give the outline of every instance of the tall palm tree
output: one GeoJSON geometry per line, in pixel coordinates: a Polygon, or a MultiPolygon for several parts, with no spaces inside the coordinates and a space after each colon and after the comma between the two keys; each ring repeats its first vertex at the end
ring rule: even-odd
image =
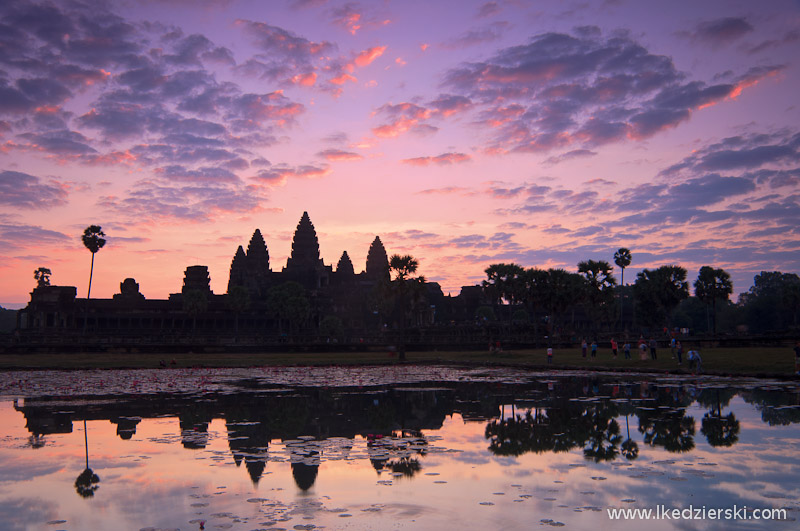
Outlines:
{"type": "Polygon", "coordinates": [[[409,255],[400,255],[394,254],[389,260],[389,268],[392,278],[392,286],[399,297],[400,309],[400,339],[398,347],[398,360],[405,360],[405,320],[408,303],[407,299],[409,287],[413,288],[417,288],[424,284],[425,280],[424,276],[412,277],[416,272],[418,267],[418,260],[409,255]]]}
{"type": "Polygon", "coordinates": [[[614,261],[616,265],[620,267],[621,271],[621,278],[620,285],[624,287],[624,269],[629,266],[632,260],[632,256],[630,250],[626,248],[620,248],[615,252],[614,257],[614,261]]]}
{"type": "Polygon", "coordinates": [[[106,244],[105,235],[100,226],[96,225],[91,225],[85,229],[82,237],[82,241],[84,245],[92,254],[89,284],[87,294],[86,315],[84,321],[84,331],[86,330],[88,318],[88,308],[90,296],[95,254],[106,244]]]}

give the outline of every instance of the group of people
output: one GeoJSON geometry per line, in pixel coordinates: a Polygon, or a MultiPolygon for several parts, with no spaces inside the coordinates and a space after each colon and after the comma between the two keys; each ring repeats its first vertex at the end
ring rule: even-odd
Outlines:
{"type": "MultiPolygon", "coordinates": [[[[640,360],[646,360],[649,349],[650,360],[657,360],[658,341],[651,337],[648,342],[642,335],[638,342],[638,348],[640,352],[640,360]]],[[[686,357],[689,364],[689,369],[699,372],[702,370],[702,359],[698,350],[694,349],[688,351],[686,357]]],[[[670,342],[670,347],[672,358],[677,360],[678,365],[683,365],[683,346],[680,341],[673,337],[670,342]]],[[[592,358],[597,357],[598,345],[596,340],[589,344],[585,338],[581,343],[581,349],[582,357],[586,358],[588,354],[592,358]]],[[[626,341],[622,347],[624,359],[631,359],[631,351],[632,347],[630,342],[626,341]]],[[[618,353],[618,343],[613,337],[610,342],[613,359],[617,359],[618,353]]],[[[551,363],[552,357],[551,349],[548,349],[548,363],[551,363]]]]}

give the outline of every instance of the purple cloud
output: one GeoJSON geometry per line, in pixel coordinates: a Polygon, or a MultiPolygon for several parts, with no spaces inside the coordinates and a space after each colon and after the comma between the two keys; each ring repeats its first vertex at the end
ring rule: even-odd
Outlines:
{"type": "Polygon", "coordinates": [[[574,35],[551,33],[535,36],[528,43],[502,49],[485,61],[463,64],[445,73],[444,86],[456,94],[464,96],[480,108],[478,125],[490,128],[489,152],[539,152],[572,147],[583,149],[628,139],[645,139],[689,119],[693,111],[735,96],[745,87],[781,70],[780,65],[749,72],[730,83],[707,84],[700,81],[686,81],[686,75],[678,71],[668,57],[653,54],[626,33],[617,33],[604,39],[599,32],[581,30],[574,35]]]}
{"type": "Polygon", "coordinates": [[[34,209],[43,210],[66,204],[68,195],[67,185],[51,179],[48,183],[42,183],[39,178],[25,173],[14,171],[1,171],[0,176],[0,204],[21,209],[34,209]]]}
{"type": "Polygon", "coordinates": [[[739,39],[750,32],[754,31],[754,27],[743,17],[726,17],[700,23],[691,35],[693,39],[704,42],[713,46],[724,45],[739,39]]]}

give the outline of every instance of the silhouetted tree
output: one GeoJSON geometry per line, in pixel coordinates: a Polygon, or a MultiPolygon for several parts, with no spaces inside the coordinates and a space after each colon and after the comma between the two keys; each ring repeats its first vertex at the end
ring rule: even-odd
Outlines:
{"type": "Polygon", "coordinates": [[[680,301],[688,297],[688,284],[686,280],[687,271],[683,267],[667,265],[654,270],[644,269],[638,273],[634,288],[634,293],[644,321],[649,325],[667,324],[670,313],[680,301]]]}
{"type": "Polygon", "coordinates": [[[95,254],[105,245],[106,240],[104,239],[105,235],[100,226],[92,225],[85,229],[81,239],[84,245],[92,254],[89,284],[87,294],[87,299],[90,298],[91,287],[95,254]]]}
{"type": "Polygon", "coordinates": [[[586,260],[578,263],[578,272],[583,275],[587,282],[587,288],[588,299],[592,307],[594,316],[594,320],[600,318],[600,314],[604,307],[608,307],[613,299],[613,289],[617,282],[612,275],[612,267],[605,261],[586,260]]]}
{"type": "Polygon", "coordinates": [[[34,271],[34,278],[37,282],[37,287],[42,287],[50,285],[50,277],[52,273],[50,269],[44,267],[40,267],[34,271]]]}
{"type": "MultiPolygon", "coordinates": [[[[614,255],[614,263],[621,269],[621,274],[620,287],[625,286],[624,281],[624,269],[629,266],[632,261],[632,256],[630,250],[624,247],[617,250],[614,255]]],[[[622,293],[620,293],[619,310],[619,318],[621,322],[623,318],[623,310],[624,302],[622,293]]]]}
{"type": "Polygon", "coordinates": [[[717,327],[717,299],[727,300],[733,290],[733,285],[729,274],[722,269],[714,268],[707,266],[701,266],[698,277],[694,284],[695,292],[696,297],[713,308],[712,317],[713,326],[709,327],[715,335],[717,327]]]}
{"type": "Polygon", "coordinates": [[[624,287],[624,269],[629,266],[632,260],[632,256],[630,250],[626,248],[621,248],[615,252],[614,257],[614,261],[617,266],[621,268],[621,278],[620,285],[624,287]]]}
{"type": "Polygon", "coordinates": [[[90,251],[92,255],[89,281],[87,293],[86,315],[84,321],[84,330],[85,332],[88,322],[88,305],[90,297],[91,288],[95,255],[106,243],[105,235],[100,226],[96,225],[91,225],[85,229],[82,238],[83,245],[90,251]]]}
{"type": "Polygon", "coordinates": [[[552,333],[569,306],[582,302],[586,287],[586,281],[584,277],[576,273],[571,273],[561,269],[551,269],[547,269],[547,276],[546,287],[543,291],[550,317],[548,324],[552,333]]]}
{"type": "Polygon", "coordinates": [[[797,326],[798,311],[800,310],[800,277],[794,273],[769,272],[763,271],[754,277],[754,282],[749,291],[740,295],[739,304],[743,306],[746,320],[751,332],[760,332],[784,330],[793,325],[797,326]]]}
{"type": "Polygon", "coordinates": [[[490,265],[485,271],[487,279],[482,282],[484,289],[490,297],[493,303],[497,303],[499,299],[504,299],[511,305],[520,301],[524,298],[525,292],[525,279],[524,277],[525,269],[517,264],[510,264],[500,263],[490,265]]]}
{"type": "Polygon", "coordinates": [[[405,338],[406,314],[409,310],[409,295],[418,295],[425,282],[424,276],[411,276],[416,273],[418,266],[418,261],[410,255],[400,255],[394,254],[389,260],[389,269],[392,277],[391,282],[392,289],[395,293],[400,306],[400,316],[399,320],[400,334],[400,338],[398,346],[398,355],[400,360],[405,360],[405,338]]]}

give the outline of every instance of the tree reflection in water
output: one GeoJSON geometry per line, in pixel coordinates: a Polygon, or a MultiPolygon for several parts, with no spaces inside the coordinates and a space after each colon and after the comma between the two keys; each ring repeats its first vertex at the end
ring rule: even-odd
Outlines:
{"type": "Polygon", "coordinates": [[[88,437],[86,420],[84,420],[85,450],[86,468],[77,478],[74,485],[77,493],[84,498],[88,498],[93,497],[95,492],[99,487],[100,477],[89,468],[88,451],[88,437]]]}
{"type": "Polygon", "coordinates": [[[489,449],[494,455],[514,457],[528,453],[577,452],[594,462],[637,459],[648,447],[673,452],[687,452],[695,448],[695,419],[686,413],[695,402],[706,409],[700,431],[711,447],[731,447],[739,441],[741,426],[733,411],[724,412],[734,396],[754,405],[766,423],[777,424],[800,422],[800,395],[795,387],[788,390],[761,388],[737,389],[726,384],[712,385],[688,381],[621,381],[615,377],[532,378],[520,383],[491,383],[460,381],[362,387],[273,387],[261,394],[251,380],[240,392],[194,395],[123,396],[107,411],[91,402],[93,397],[79,400],[68,410],[47,399],[15,402],[14,407],[25,415],[30,447],[42,447],[45,435],[72,432],[74,420],[84,420],[86,467],[75,481],[75,489],[81,497],[92,497],[101,479],[89,467],[86,419],[110,421],[123,441],[136,440],[136,426],[143,418],[178,417],[182,447],[195,451],[205,449],[217,434],[208,432],[211,421],[224,418],[229,450],[236,467],[244,463],[253,485],[257,485],[268,467],[286,463],[287,452],[296,486],[304,492],[314,487],[322,461],[345,458],[353,447],[364,443],[366,452],[360,454],[380,474],[385,470],[397,478],[415,478],[425,466],[424,459],[429,452],[443,449],[428,446],[429,434],[441,429],[448,417],[458,414],[463,422],[482,422],[489,449]],[[637,416],[639,436],[630,429],[631,416],[637,416]],[[620,427],[625,416],[625,435],[620,427]]]}
{"type": "Polygon", "coordinates": [[[738,436],[740,429],[740,424],[732,411],[727,415],[723,416],[721,412],[723,405],[727,406],[735,394],[735,391],[729,389],[721,390],[717,388],[714,393],[715,400],[710,405],[706,397],[703,392],[698,398],[698,402],[707,407],[712,408],[704,416],[702,420],[701,432],[706,438],[709,444],[714,447],[729,447],[734,445],[738,440],[738,436]],[[724,394],[724,401],[721,395],[724,394]]]}

